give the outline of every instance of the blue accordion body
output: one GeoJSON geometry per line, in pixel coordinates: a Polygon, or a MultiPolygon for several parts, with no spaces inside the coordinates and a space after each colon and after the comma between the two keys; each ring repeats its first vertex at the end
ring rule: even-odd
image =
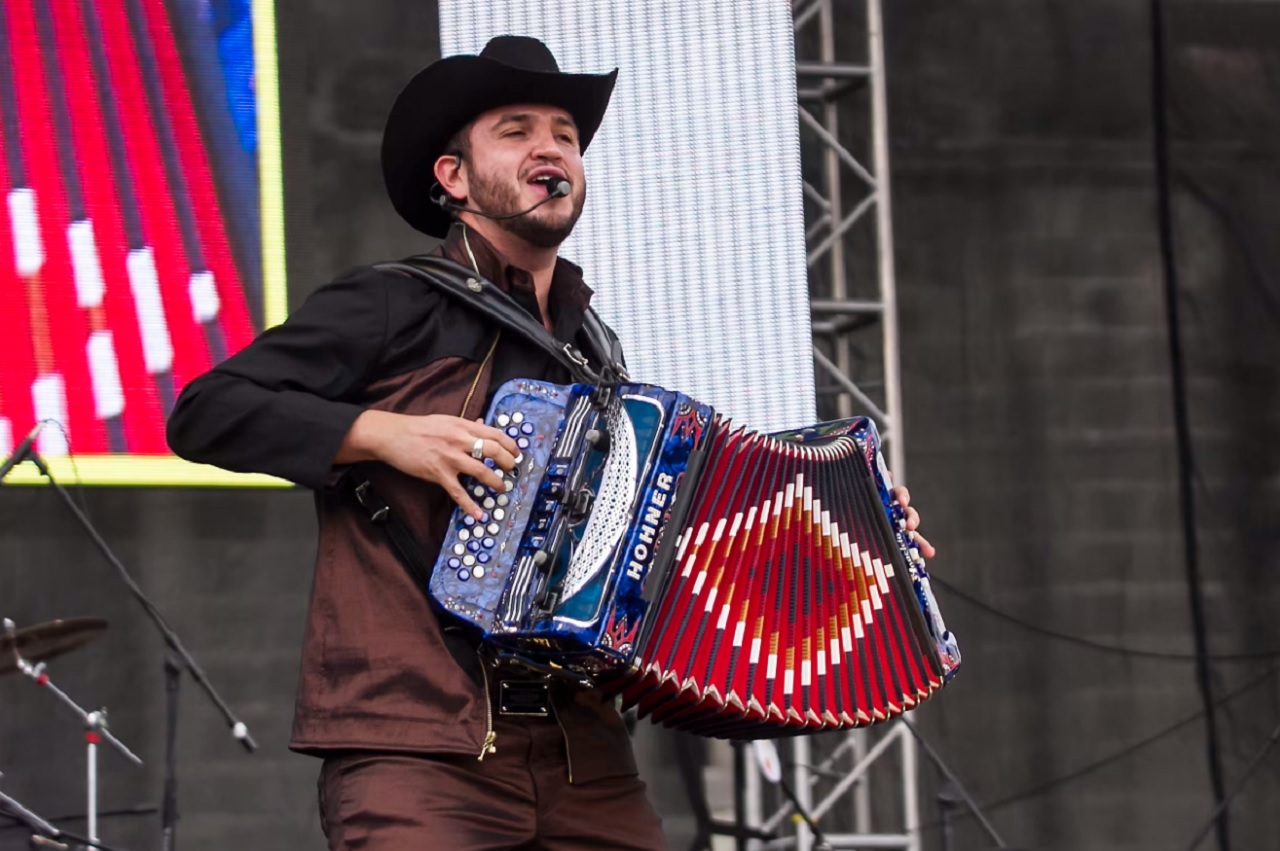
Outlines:
{"type": "Polygon", "coordinates": [[[506,494],[491,492],[471,481],[469,488],[486,509],[487,519],[478,523],[456,510],[431,581],[430,593],[442,607],[477,628],[487,643],[536,663],[561,665],[588,674],[628,663],[646,610],[645,581],[669,515],[670,503],[713,413],[710,408],[684,395],[648,385],[620,385],[612,391],[618,403],[602,410],[592,403],[593,386],[560,386],[520,378],[503,385],[496,393],[486,421],[521,441],[522,457],[506,494]],[[600,434],[608,434],[608,446],[592,447],[600,434]]]}
{"type": "MultiPolygon", "coordinates": [[[[562,386],[519,378],[503,385],[496,393],[486,421],[516,439],[523,454],[505,492],[492,492],[472,481],[467,486],[487,512],[480,522],[456,510],[429,587],[437,604],[477,630],[487,646],[534,667],[562,669],[582,677],[626,670],[640,663],[635,654],[655,624],[645,622],[652,603],[660,597],[687,505],[699,497],[698,470],[709,435],[719,426],[713,409],[687,396],[650,385],[626,384],[614,387],[611,405],[595,405],[591,385],[562,386]],[[659,546],[668,530],[671,544],[659,546]]],[[[850,436],[863,456],[907,569],[928,639],[936,652],[942,674],[949,678],[960,662],[959,648],[942,621],[919,550],[904,530],[873,422],[857,417],[770,436],[799,445],[850,436]]]]}

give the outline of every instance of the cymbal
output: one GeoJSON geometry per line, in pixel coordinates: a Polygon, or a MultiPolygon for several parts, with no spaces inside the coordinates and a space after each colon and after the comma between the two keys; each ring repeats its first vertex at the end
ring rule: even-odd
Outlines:
{"type": "Polygon", "coordinates": [[[92,640],[107,629],[108,623],[105,619],[84,617],[50,621],[17,630],[13,638],[0,634],[0,675],[16,671],[17,667],[13,652],[15,646],[23,658],[31,662],[43,661],[71,651],[92,640]]]}

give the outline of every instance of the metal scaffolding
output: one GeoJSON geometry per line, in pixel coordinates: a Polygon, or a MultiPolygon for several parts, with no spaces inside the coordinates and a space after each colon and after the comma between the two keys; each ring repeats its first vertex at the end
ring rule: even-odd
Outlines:
{"type": "MultiPolygon", "coordinates": [[[[813,336],[820,414],[825,418],[863,414],[875,418],[886,444],[890,465],[898,482],[904,481],[905,469],[887,131],[887,100],[880,0],[797,0],[793,5],[813,336]]],[[[800,738],[789,744],[790,788],[832,849],[920,849],[916,741],[905,724],[895,722],[835,737],[800,738]]],[[[788,834],[772,841],[753,840],[747,847],[813,849],[814,833],[791,804],[753,770],[746,771],[746,825],[788,834]]]]}

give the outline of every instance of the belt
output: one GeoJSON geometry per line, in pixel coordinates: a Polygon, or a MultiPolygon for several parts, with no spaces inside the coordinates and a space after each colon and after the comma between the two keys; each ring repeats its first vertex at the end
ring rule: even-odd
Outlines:
{"type": "Polygon", "coordinates": [[[524,717],[547,718],[551,712],[550,684],[545,681],[533,681],[525,679],[508,679],[498,678],[497,683],[497,715],[507,717],[524,717]]]}

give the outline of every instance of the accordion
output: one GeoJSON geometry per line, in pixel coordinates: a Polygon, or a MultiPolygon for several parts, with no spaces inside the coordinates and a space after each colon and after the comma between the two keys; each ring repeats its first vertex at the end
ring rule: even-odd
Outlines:
{"type": "Polygon", "coordinates": [[[960,653],[939,612],[923,563],[894,499],[873,422],[861,417],[768,435],[737,427],[694,398],[650,385],[564,386],[518,378],[498,388],[486,421],[516,439],[523,456],[497,492],[471,480],[467,485],[485,511],[479,520],[456,510],[429,585],[437,606],[474,628],[496,657],[596,685],[656,721],[691,732],[725,738],[761,738],[871,724],[905,711],[940,688],[959,666],[960,653]]]}

